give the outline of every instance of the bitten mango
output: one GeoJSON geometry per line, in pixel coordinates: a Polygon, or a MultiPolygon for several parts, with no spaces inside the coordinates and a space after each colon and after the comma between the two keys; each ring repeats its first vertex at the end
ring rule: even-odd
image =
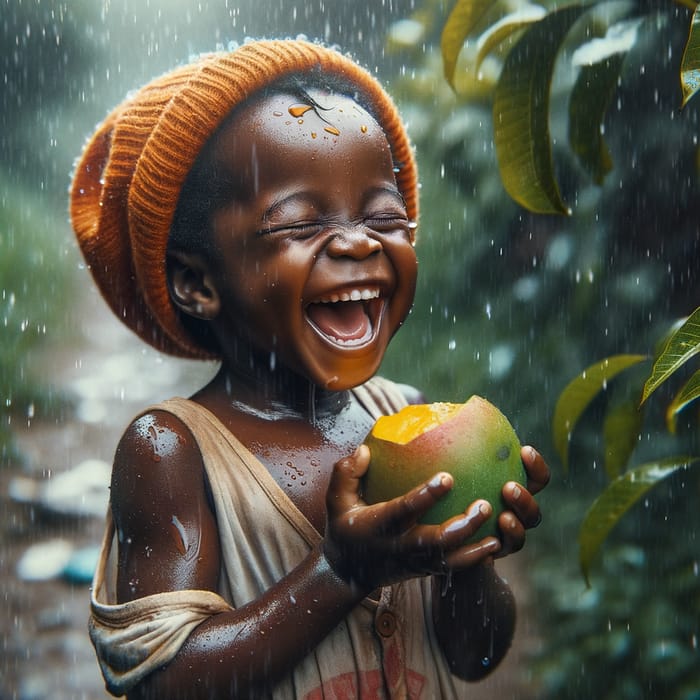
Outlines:
{"type": "Polygon", "coordinates": [[[437,403],[407,406],[398,413],[379,418],[365,440],[371,452],[370,465],[363,483],[363,497],[368,504],[386,501],[403,494],[442,471],[450,473],[454,479],[453,488],[421,517],[420,523],[437,524],[465,511],[477,498],[491,502],[493,513],[469,542],[478,541],[489,535],[498,536],[497,517],[504,507],[501,491],[506,482],[511,481],[526,485],[526,475],[520,456],[520,442],[511,424],[499,409],[482,397],[472,396],[465,404],[437,403]]]}

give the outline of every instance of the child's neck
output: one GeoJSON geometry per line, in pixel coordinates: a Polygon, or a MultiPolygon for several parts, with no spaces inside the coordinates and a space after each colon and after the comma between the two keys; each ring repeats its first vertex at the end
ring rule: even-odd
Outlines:
{"type": "Polygon", "coordinates": [[[242,372],[240,366],[232,367],[225,362],[213,380],[201,393],[206,395],[220,406],[227,405],[229,409],[265,420],[278,420],[287,419],[300,420],[313,424],[340,412],[350,399],[349,391],[329,391],[314,384],[306,378],[296,374],[283,367],[265,370],[254,367],[242,372]]]}

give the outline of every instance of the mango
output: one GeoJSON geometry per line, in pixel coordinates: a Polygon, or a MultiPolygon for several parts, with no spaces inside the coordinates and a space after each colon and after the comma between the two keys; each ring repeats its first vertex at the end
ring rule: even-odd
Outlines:
{"type": "Polygon", "coordinates": [[[407,406],[398,413],[379,418],[365,440],[371,452],[370,464],[363,482],[363,498],[369,504],[386,501],[403,494],[442,471],[450,473],[454,479],[453,488],[421,517],[419,523],[438,524],[465,511],[476,499],[486,499],[493,507],[492,515],[467,542],[476,542],[489,535],[498,536],[497,517],[505,509],[501,492],[504,484],[510,480],[526,485],[526,474],[520,457],[520,442],[511,424],[499,409],[485,399],[474,395],[465,404],[437,403],[407,406]]]}

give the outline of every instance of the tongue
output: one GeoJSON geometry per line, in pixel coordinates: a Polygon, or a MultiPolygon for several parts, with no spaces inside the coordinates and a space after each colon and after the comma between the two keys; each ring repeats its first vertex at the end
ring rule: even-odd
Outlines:
{"type": "Polygon", "coordinates": [[[364,308],[363,301],[355,302],[319,303],[309,305],[307,311],[309,317],[316,327],[328,336],[345,341],[358,339],[363,337],[368,329],[370,322],[364,308]]]}

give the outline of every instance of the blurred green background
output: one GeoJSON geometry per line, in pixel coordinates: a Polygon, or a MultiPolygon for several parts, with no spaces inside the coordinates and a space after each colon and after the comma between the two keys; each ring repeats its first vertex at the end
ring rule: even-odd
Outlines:
{"type": "MultiPolygon", "coordinates": [[[[489,102],[483,94],[456,97],[443,80],[438,33],[451,3],[410,0],[186,2],[182,0],[64,2],[1,0],[2,77],[0,131],[0,466],[7,474],[21,470],[29,458],[14,438],[15,426],[31,421],[59,425],[74,419],[75,400],[46,358],[70,352],[81,343],[83,298],[93,294],[71,236],[67,218],[67,192],[73,160],[97,122],[129,91],[192,54],[254,37],[307,35],[343,47],[380,77],[397,99],[416,147],[423,191],[419,237],[420,279],[415,308],[387,356],[382,373],[422,388],[432,400],[463,400],[475,392],[489,398],[510,417],[523,440],[538,447],[553,468],[553,482],[540,498],[545,518],[520,557],[529,592],[527,619],[537,640],[521,670],[519,697],[700,699],[700,579],[698,478],[690,473],[676,477],[638,507],[607,544],[587,590],[578,571],[576,532],[585,510],[602,486],[599,410],[594,404],[571,446],[572,471],[565,474],[552,449],[550,426],[555,400],[568,381],[596,359],[618,352],[650,352],[670,324],[699,306],[700,200],[698,189],[698,107],[692,103],[681,113],[677,74],[685,29],[661,8],[653,31],[630,52],[605,132],[616,165],[601,188],[594,185],[576,168],[565,148],[554,148],[564,195],[575,210],[570,218],[532,215],[513,203],[503,191],[495,161],[489,102]]],[[[664,453],[671,438],[665,433],[661,411],[651,413],[637,447],[640,459],[664,453]]],[[[682,415],[679,443],[697,453],[698,411],[682,415]]],[[[554,89],[552,133],[562,134],[565,100],[554,89]]]]}

